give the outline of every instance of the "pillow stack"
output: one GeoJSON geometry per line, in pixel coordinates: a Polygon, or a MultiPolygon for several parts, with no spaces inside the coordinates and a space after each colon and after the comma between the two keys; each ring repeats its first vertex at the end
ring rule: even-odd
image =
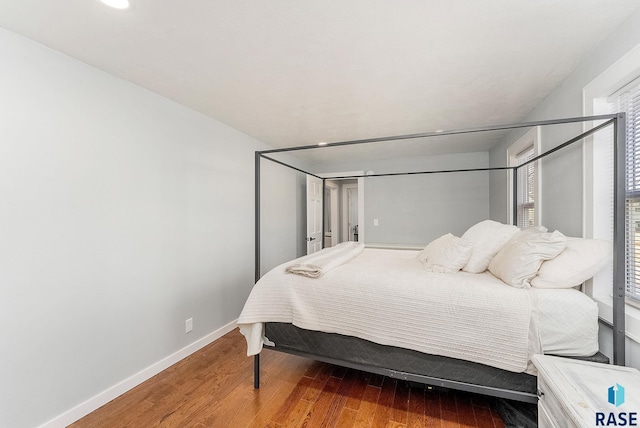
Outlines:
{"type": "Polygon", "coordinates": [[[578,286],[592,277],[611,261],[612,245],[610,241],[578,238],[568,238],[558,231],[550,232],[541,226],[521,230],[516,226],[504,224],[490,220],[485,220],[469,228],[460,238],[449,233],[431,242],[417,257],[425,264],[425,270],[440,273],[453,273],[461,270],[471,273],[481,273],[487,270],[507,284],[517,288],[570,288],[578,286]]]}

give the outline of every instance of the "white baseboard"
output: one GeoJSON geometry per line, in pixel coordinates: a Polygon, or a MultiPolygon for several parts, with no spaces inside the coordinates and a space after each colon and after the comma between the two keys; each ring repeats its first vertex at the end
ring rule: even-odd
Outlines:
{"type": "Polygon", "coordinates": [[[47,422],[39,427],[42,428],[63,428],[78,420],[112,400],[140,384],[169,367],[218,339],[234,329],[236,325],[237,320],[235,320],[172,354],[113,386],[47,422]]]}

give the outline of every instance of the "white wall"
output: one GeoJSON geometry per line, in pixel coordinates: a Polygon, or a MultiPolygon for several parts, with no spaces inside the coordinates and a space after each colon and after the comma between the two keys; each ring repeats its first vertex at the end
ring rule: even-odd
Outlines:
{"type": "MultiPolygon", "coordinates": [[[[583,88],[633,48],[640,43],[640,11],[637,11],[606,40],[600,46],[596,47],[590,56],[553,92],[527,117],[526,121],[583,116],[583,88]]],[[[578,147],[567,155],[572,158],[570,162],[564,162],[543,172],[542,200],[543,204],[543,224],[550,228],[557,228],[565,233],[580,235],[582,231],[582,191],[583,187],[582,150],[578,147]],[[574,200],[558,202],[561,194],[571,194],[574,200]],[[545,187],[545,179],[548,187],[545,187]]],[[[505,195],[506,183],[494,176],[491,180],[491,214],[494,219],[500,220],[506,202],[505,195]]],[[[637,343],[627,338],[627,364],[640,369],[640,355],[636,351],[640,348],[637,343]]],[[[501,164],[507,145],[518,137],[514,132],[504,144],[491,152],[491,163],[496,166],[501,164]]],[[[548,144],[558,144],[562,135],[558,132],[551,131],[542,135],[542,143],[547,145],[543,150],[549,148],[548,144]]],[[[600,344],[609,343],[611,334],[608,328],[601,325],[600,344]]],[[[610,347],[602,345],[601,349],[611,357],[610,347]]],[[[573,128],[574,135],[580,134],[582,127],[573,128]]]]}
{"type": "Polygon", "coordinates": [[[267,147],[212,119],[6,31],[0,30],[0,281],[0,427],[37,427],[235,320],[253,284],[254,206],[254,150],[267,147]],[[185,320],[193,317],[194,331],[185,335],[185,320]]]}

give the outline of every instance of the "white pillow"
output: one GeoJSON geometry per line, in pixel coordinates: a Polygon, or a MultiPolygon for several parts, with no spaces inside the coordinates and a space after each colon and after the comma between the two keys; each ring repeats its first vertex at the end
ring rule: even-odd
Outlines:
{"type": "Polygon", "coordinates": [[[469,260],[462,270],[473,273],[480,273],[486,270],[491,260],[503,246],[508,241],[519,231],[518,227],[504,224],[490,220],[485,220],[471,227],[462,235],[462,239],[469,241],[473,244],[471,256],[469,260]]]}
{"type": "Polygon", "coordinates": [[[472,243],[449,233],[428,244],[418,258],[425,263],[425,270],[432,272],[445,273],[453,273],[459,271],[467,262],[471,254],[472,243]]]}
{"type": "Polygon", "coordinates": [[[548,232],[548,229],[545,227],[541,225],[537,225],[539,226],[529,226],[521,229],[521,231],[525,231],[544,232],[548,232]]]}
{"type": "Polygon", "coordinates": [[[537,275],[531,282],[532,286],[538,288],[571,288],[579,285],[593,276],[612,260],[612,241],[594,239],[568,238],[566,249],[554,259],[542,263],[537,275]]]}
{"type": "Polygon", "coordinates": [[[560,232],[547,233],[531,231],[522,231],[508,241],[490,262],[489,269],[492,274],[507,284],[517,288],[529,287],[530,281],[537,273],[543,261],[552,259],[559,255],[567,246],[567,238],[560,232]]]}

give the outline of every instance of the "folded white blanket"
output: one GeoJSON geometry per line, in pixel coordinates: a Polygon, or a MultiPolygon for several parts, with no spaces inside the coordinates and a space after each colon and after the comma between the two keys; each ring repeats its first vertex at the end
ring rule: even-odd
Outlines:
{"type": "Polygon", "coordinates": [[[292,273],[314,278],[317,278],[334,268],[348,262],[360,254],[364,248],[364,244],[356,242],[343,242],[333,247],[327,248],[312,254],[297,259],[291,264],[286,267],[286,272],[292,273]]]}

